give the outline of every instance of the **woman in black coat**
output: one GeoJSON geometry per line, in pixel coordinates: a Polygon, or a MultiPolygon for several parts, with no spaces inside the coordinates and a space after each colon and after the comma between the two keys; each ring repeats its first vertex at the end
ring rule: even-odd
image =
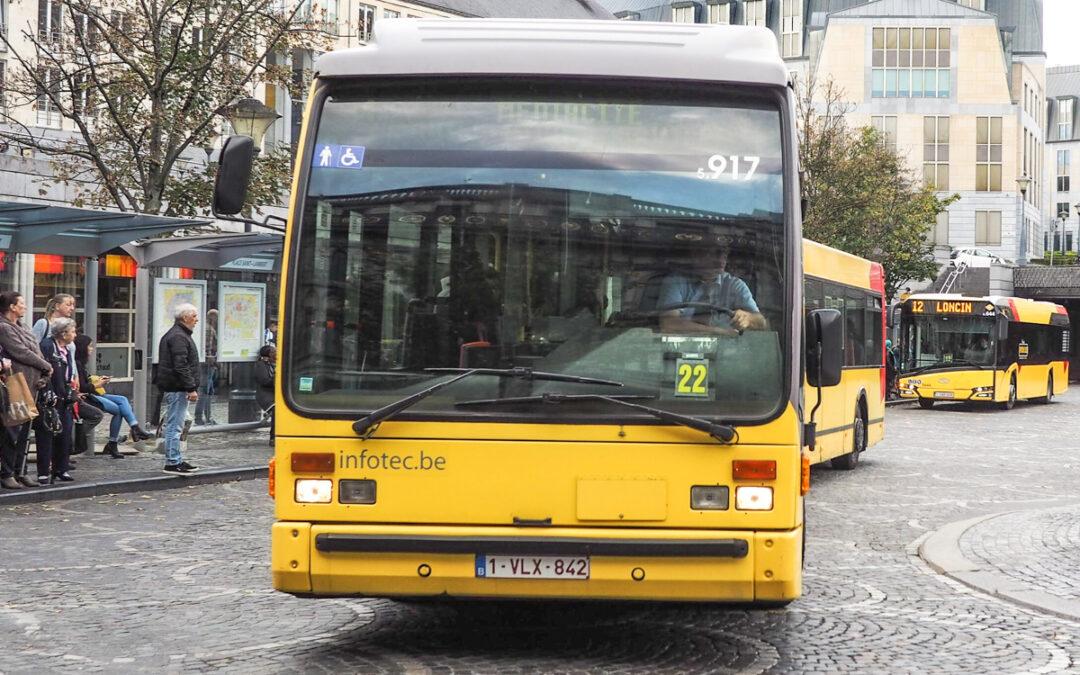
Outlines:
{"type": "Polygon", "coordinates": [[[53,366],[53,371],[39,397],[39,407],[52,405],[59,417],[59,431],[49,427],[44,410],[34,421],[36,434],[38,479],[41,484],[51,483],[58,480],[66,482],[74,480],[69,473],[69,458],[73,444],[73,405],[77,396],[70,383],[78,375],[72,372],[67,350],[73,350],[76,333],[76,323],[70,318],[54,318],[49,326],[49,334],[40,344],[43,357],[53,366]]]}

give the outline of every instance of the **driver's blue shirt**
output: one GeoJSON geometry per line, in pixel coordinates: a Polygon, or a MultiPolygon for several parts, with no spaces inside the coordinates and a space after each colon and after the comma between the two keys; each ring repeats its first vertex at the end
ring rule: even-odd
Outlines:
{"type": "MultiPolygon", "coordinates": [[[[722,272],[710,282],[679,273],[669,275],[662,280],[657,307],[662,313],[666,308],[686,302],[705,303],[732,310],[742,310],[753,313],[759,313],[758,307],[746,283],[728,272],[722,272]]],[[[690,318],[696,314],[709,316],[707,324],[723,328],[730,327],[730,315],[709,311],[703,308],[686,307],[676,310],[681,317],[690,318]]]]}

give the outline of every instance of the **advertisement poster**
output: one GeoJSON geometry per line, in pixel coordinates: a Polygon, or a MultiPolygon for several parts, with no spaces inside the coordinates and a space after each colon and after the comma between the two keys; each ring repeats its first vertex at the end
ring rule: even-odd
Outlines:
{"type": "Polygon", "coordinates": [[[264,337],[266,290],[265,284],[221,281],[218,286],[218,362],[256,361],[264,337]]]}
{"type": "Polygon", "coordinates": [[[201,358],[204,354],[204,340],[206,289],[205,280],[157,278],[154,281],[154,308],[152,346],[154,363],[158,363],[158,346],[161,338],[175,323],[175,309],[178,305],[186,303],[192,304],[198,311],[199,323],[192,334],[201,358]]]}

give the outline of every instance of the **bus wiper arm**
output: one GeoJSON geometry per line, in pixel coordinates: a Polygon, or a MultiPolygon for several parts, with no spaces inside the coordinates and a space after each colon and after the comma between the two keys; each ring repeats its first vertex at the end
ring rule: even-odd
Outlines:
{"type": "Polygon", "coordinates": [[[435,384],[373,411],[353,423],[354,432],[366,439],[370,437],[380,422],[391,417],[445,387],[467,377],[477,374],[540,380],[547,380],[623,387],[622,382],[555,373],[538,372],[519,367],[506,369],[478,368],[471,369],[461,368],[426,368],[425,372],[459,373],[456,377],[435,384]]]}
{"type": "Polygon", "coordinates": [[[655,399],[655,396],[628,395],[571,394],[546,393],[536,396],[499,398],[495,399],[482,399],[458,402],[454,407],[462,407],[488,405],[510,405],[534,402],[556,404],[569,401],[581,401],[594,400],[605,401],[642,411],[660,419],[707,433],[722,443],[730,443],[735,437],[735,430],[732,426],[714,423],[703,419],[674,413],[657,408],[629,402],[627,399],[655,399]]]}
{"type": "Polygon", "coordinates": [[[506,368],[507,369],[479,368],[470,369],[464,368],[426,368],[425,372],[463,373],[468,372],[506,377],[515,377],[527,379],[568,382],[586,384],[594,384],[623,387],[623,382],[558,373],[535,371],[525,367],[506,368]]]}

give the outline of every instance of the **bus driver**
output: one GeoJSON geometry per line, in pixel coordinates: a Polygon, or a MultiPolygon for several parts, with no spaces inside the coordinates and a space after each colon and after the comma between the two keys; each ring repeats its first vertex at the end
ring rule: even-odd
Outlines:
{"type": "Polygon", "coordinates": [[[730,249],[728,246],[710,246],[706,244],[693,248],[683,260],[687,271],[668,274],[661,284],[657,306],[660,311],[660,327],[663,332],[684,333],[702,333],[722,335],[734,335],[746,330],[765,330],[768,323],[759,310],[750,290],[744,281],[726,271],[726,266],[730,249]],[[715,311],[702,307],[679,307],[684,303],[702,303],[728,309],[731,313],[715,311]]]}

